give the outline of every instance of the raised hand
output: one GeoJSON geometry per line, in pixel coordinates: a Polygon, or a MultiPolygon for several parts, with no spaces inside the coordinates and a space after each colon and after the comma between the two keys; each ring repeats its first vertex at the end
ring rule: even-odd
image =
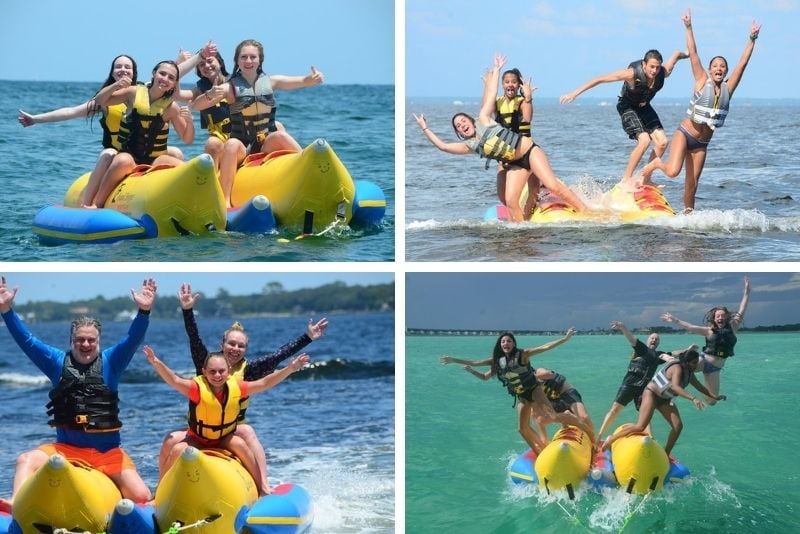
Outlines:
{"type": "Polygon", "coordinates": [[[307,364],[308,364],[310,360],[310,356],[306,353],[302,353],[302,354],[295,358],[289,365],[293,373],[299,370],[307,364]]]}
{"type": "Polygon", "coordinates": [[[26,112],[19,108],[19,112],[18,121],[23,127],[27,127],[32,126],[35,122],[32,115],[26,112]]]}
{"type": "Polygon", "coordinates": [[[193,308],[195,303],[200,297],[200,293],[192,293],[191,286],[189,283],[183,283],[179,291],[178,295],[181,307],[184,310],[188,310],[193,308]]]}
{"type": "Polygon", "coordinates": [[[682,15],[681,19],[687,29],[691,27],[691,9],[687,9],[687,11],[682,15]]]}
{"type": "Polygon", "coordinates": [[[5,313],[11,309],[13,302],[18,290],[16,287],[12,290],[8,289],[6,279],[3,275],[0,279],[0,312],[5,313]]]}
{"type": "Polygon", "coordinates": [[[155,299],[157,287],[155,280],[151,278],[148,278],[143,281],[141,292],[137,293],[131,288],[131,294],[133,299],[141,310],[146,311],[150,310],[155,299]]]}
{"type": "Polygon", "coordinates": [[[312,65],[310,68],[311,73],[310,76],[311,85],[318,85],[324,83],[324,77],[323,73],[319,71],[312,65]]]}
{"type": "Polygon", "coordinates": [[[306,333],[312,341],[318,339],[323,336],[328,326],[328,322],[327,318],[323,318],[315,324],[311,318],[310,318],[308,322],[306,333]]]}
{"type": "Polygon", "coordinates": [[[423,114],[420,114],[418,117],[416,114],[412,114],[412,115],[422,130],[428,128],[426,120],[423,114]]]}

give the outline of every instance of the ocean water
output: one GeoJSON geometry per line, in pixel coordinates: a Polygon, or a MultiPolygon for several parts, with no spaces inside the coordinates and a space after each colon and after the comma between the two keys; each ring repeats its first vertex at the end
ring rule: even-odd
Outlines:
{"type": "MultiPolygon", "coordinates": [[[[740,332],[735,356],[722,371],[721,390],[729,399],[700,412],[683,399],[677,403],[685,425],[673,452],[692,472],[687,481],[646,498],[612,491],[601,494],[581,489],[573,502],[564,495],[548,497],[531,486],[515,486],[507,477],[507,466],[527,447],[517,431],[517,416],[510,397],[495,377],[486,383],[465,372],[459,364],[441,365],[437,359],[444,353],[469,358],[490,356],[495,337],[406,337],[406,531],[419,533],[452,532],[471,534],[534,532],[560,533],[613,532],[644,533],[654,532],[735,534],[757,532],[796,533],[800,490],[795,450],[800,436],[793,407],[798,403],[794,378],[800,370],[796,347],[800,338],[797,333],[767,334],[740,332]]],[[[622,335],[606,336],[578,335],[562,346],[534,357],[534,365],[561,371],[580,392],[597,430],[612,402],[627,366],[630,347],[622,335]]],[[[698,335],[663,335],[660,349],[669,350],[697,342],[698,335]]],[[[669,428],[659,414],[653,417],[653,434],[663,445],[669,428]]],[[[539,336],[519,336],[520,347],[532,347],[553,339],[539,336]]],[[[614,425],[635,420],[634,407],[627,406],[614,425]]]]}
{"type": "MultiPolygon", "coordinates": [[[[315,508],[314,532],[333,533],[393,532],[395,507],[394,313],[328,315],[330,325],[325,336],[306,347],[315,368],[304,370],[269,391],[253,396],[247,416],[267,450],[269,475],[272,485],[281,480],[301,484],[311,493],[315,508]]],[[[158,476],[157,460],[161,441],[167,432],[185,425],[186,399],[162,382],[139,350],[124,376],[120,388],[123,444],[151,489],[156,487],[158,476]]],[[[0,447],[0,495],[9,496],[17,454],[54,439],[55,434],[46,423],[45,408],[49,383],[17,347],[4,326],[0,327],[0,412],[8,438],[0,447]]],[[[184,376],[194,374],[182,320],[177,317],[153,317],[145,340],[169,366],[184,376]]],[[[260,318],[238,317],[250,334],[250,356],[272,351],[305,331],[307,317],[260,318]]],[[[45,342],[62,348],[68,340],[69,322],[49,322],[29,325],[33,333],[45,342]]],[[[208,347],[212,348],[233,318],[198,317],[198,327],[208,347]]],[[[104,321],[103,339],[112,344],[126,333],[130,323],[104,321]]]]}
{"type": "MultiPolygon", "coordinates": [[[[800,139],[790,134],[800,126],[800,100],[733,100],[730,116],[712,139],[698,191],[695,214],[628,224],[615,223],[569,223],[552,225],[514,224],[482,221],[486,209],[496,203],[496,164],[484,172],[484,161],[474,156],[453,156],[435,149],[421,133],[411,113],[424,113],[432,129],[444,140],[456,141],[450,122],[456,112],[476,113],[480,103],[475,97],[464,99],[406,98],[406,221],[406,259],[417,261],[667,261],[690,262],[713,261],[795,261],[800,259],[800,139]]],[[[568,185],[577,187],[589,200],[597,199],[620,179],[633,145],[621,129],[614,101],[587,98],[562,107],[554,97],[535,100],[533,138],[542,146],[556,174],[568,185]]],[[[686,99],[658,99],[653,103],[670,137],[686,111],[686,99]]],[[[654,178],[678,213],[682,210],[683,174],[671,180],[656,172],[654,178]]]]}
{"type": "MultiPolygon", "coordinates": [[[[32,217],[44,206],[62,202],[64,193],[76,177],[93,168],[101,148],[102,131],[96,120],[90,123],[83,119],[60,123],[38,124],[24,129],[17,121],[18,108],[37,113],[85,102],[97,89],[100,83],[16,82],[0,80],[0,115],[6,118],[0,122],[0,186],[6,193],[0,211],[0,259],[11,261],[388,261],[394,260],[394,136],[390,134],[394,124],[394,87],[387,85],[326,85],[295,91],[280,92],[278,117],[303,147],[320,138],[327,139],[354,179],[370,180],[380,186],[387,199],[387,214],[380,228],[365,230],[342,229],[338,233],[304,240],[285,243],[278,242],[278,235],[257,235],[225,234],[203,237],[127,241],[108,245],[67,245],[56,247],[41,246],[31,230],[32,217]]],[[[199,115],[194,113],[196,138],[191,146],[184,146],[172,131],[170,143],[182,149],[187,159],[202,153],[207,134],[199,127],[199,115]]],[[[189,75],[185,84],[194,83],[194,75],[189,75]]]]}

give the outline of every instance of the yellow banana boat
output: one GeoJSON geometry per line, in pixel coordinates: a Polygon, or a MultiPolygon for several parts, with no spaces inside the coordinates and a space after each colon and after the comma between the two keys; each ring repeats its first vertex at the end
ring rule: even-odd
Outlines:
{"type": "Polygon", "coordinates": [[[73,531],[103,532],[106,528],[115,506],[121,498],[120,492],[108,477],[96,470],[78,463],[73,463],[56,454],[50,457],[46,464],[25,481],[15,498],[12,514],[12,528],[17,527],[13,531],[25,534],[38,534],[42,532],[52,532],[58,529],[73,531]]]}
{"type": "Polygon", "coordinates": [[[592,454],[592,445],[588,435],[577,427],[569,426],[557,431],[552,440],[541,452],[536,459],[534,468],[540,485],[544,487],[549,494],[553,490],[566,488],[569,494],[570,499],[574,499],[574,492],[579,483],[585,479],[590,469],[592,454]]]}
{"type": "MultiPolygon", "coordinates": [[[[616,440],[611,446],[611,455],[615,474],[619,483],[628,493],[635,492],[640,494],[662,489],[670,467],[670,461],[662,446],[656,442],[650,433],[638,432],[616,440]]],[[[629,425],[625,424],[616,429],[614,433],[618,433],[622,429],[629,425]]]]}
{"type": "Polygon", "coordinates": [[[348,223],[353,215],[355,186],[349,172],[327,142],[323,139],[318,139],[300,152],[278,151],[266,155],[259,153],[248,156],[237,171],[232,190],[231,201],[234,206],[239,206],[258,194],[264,195],[270,200],[275,218],[279,226],[302,229],[304,233],[318,233],[334,222],[348,223]]]}

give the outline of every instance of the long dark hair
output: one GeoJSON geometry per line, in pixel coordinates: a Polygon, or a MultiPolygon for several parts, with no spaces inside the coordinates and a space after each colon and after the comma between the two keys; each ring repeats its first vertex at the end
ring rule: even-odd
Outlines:
{"type": "Polygon", "coordinates": [[[704,319],[704,323],[716,330],[717,328],[714,318],[717,311],[723,311],[727,314],[727,319],[725,325],[726,327],[730,327],[730,322],[734,314],[733,314],[724,306],[717,306],[712,308],[705,314],[704,319]]]}
{"type": "Polygon", "coordinates": [[[517,342],[515,337],[513,333],[509,331],[504,332],[498,337],[494,347],[492,356],[493,360],[492,368],[496,371],[499,369],[499,362],[500,358],[507,356],[506,355],[501,346],[501,342],[504,337],[510,337],[514,344],[514,351],[518,350],[517,342]]]}
{"type": "Polygon", "coordinates": [[[517,92],[518,95],[521,94],[521,86],[523,83],[522,74],[518,68],[513,68],[503,72],[501,78],[501,82],[505,77],[506,75],[510,74],[514,75],[517,79],[517,83],[521,85],[518,87],[517,92]]]}
{"type": "MultiPolygon", "coordinates": [[[[229,75],[227,71],[226,66],[224,60],[219,52],[217,51],[214,56],[217,60],[220,66],[220,73],[227,79],[229,75]]],[[[204,78],[201,73],[200,68],[200,63],[196,68],[196,73],[198,77],[202,79],[204,78]]],[[[211,81],[213,85],[213,80],[208,80],[211,81]]]]}
{"type": "Polygon", "coordinates": [[[174,60],[162,60],[156,64],[152,71],[151,81],[147,84],[147,88],[152,87],[154,80],[154,76],[159,66],[163,64],[167,64],[171,65],[175,68],[176,72],[176,82],[175,87],[168,91],[163,94],[162,98],[168,98],[172,96],[177,88],[178,90],[180,83],[180,72],[179,68],[177,64],[174,60]]]}

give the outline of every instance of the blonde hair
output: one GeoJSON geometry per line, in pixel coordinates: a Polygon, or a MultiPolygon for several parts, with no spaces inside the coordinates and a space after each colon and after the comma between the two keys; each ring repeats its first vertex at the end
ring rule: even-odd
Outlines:
{"type": "Polygon", "coordinates": [[[228,336],[231,332],[236,331],[241,332],[245,337],[246,343],[249,342],[249,337],[246,332],[243,325],[240,322],[236,321],[223,333],[222,340],[223,346],[228,336]]]}

